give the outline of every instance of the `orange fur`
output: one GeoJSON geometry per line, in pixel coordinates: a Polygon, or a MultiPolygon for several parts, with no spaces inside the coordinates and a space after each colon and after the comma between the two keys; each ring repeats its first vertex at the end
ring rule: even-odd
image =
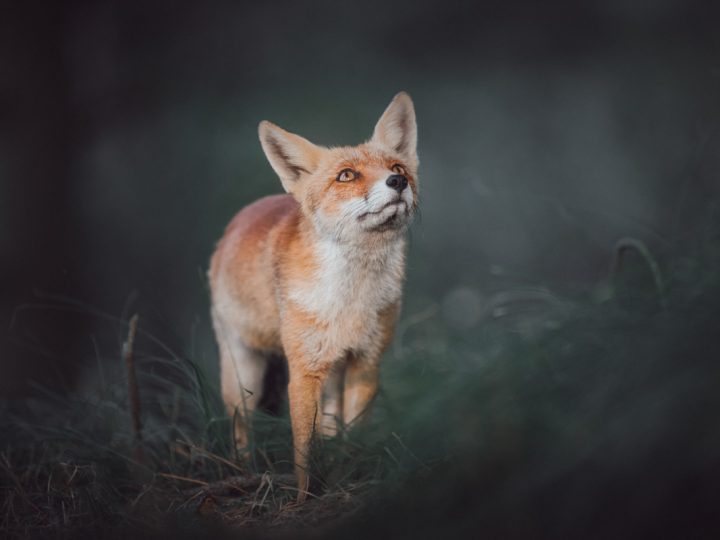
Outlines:
{"type": "Polygon", "coordinates": [[[290,195],[277,195],[263,198],[241,210],[229,224],[212,257],[209,273],[213,322],[220,350],[222,394],[229,414],[235,417],[236,446],[247,447],[250,416],[260,397],[268,353],[282,353],[287,358],[290,377],[288,391],[300,501],[304,499],[309,485],[308,462],[314,434],[321,429],[330,435],[336,431],[336,422],[351,424],[366,416],[367,410],[377,392],[380,356],[391,340],[400,305],[400,295],[404,272],[405,231],[417,206],[417,168],[415,115],[411,99],[403,92],[394,99],[377,124],[372,139],[358,147],[322,148],[264,121],[259,127],[261,142],[269,160],[290,195]],[[404,178],[402,186],[388,184],[392,175],[404,178]]]}

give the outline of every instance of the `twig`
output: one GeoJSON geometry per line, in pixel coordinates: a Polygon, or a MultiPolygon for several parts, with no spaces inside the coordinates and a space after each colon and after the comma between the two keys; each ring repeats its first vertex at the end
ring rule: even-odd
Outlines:
{"type": "Polygon", "coordinates": [[[134,345],[137,332],[138,322],[139,316],[136,314],[130,319],[127,339],[123,345],[122,350],[127,372],[128,388],[128,395],[135,446],[136,456],[142,463],[142,451],[140,445],[142,442],[142,428],[140,414],[140,401],[134,359],[134,345]]]}

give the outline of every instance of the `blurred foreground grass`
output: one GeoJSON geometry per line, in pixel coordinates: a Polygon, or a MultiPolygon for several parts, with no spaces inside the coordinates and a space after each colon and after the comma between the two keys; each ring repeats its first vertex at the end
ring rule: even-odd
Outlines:
{"type": "MultiPolygon", "coordinates": [[[[440,535],[584,538],[679,536],[719,531],[716,503],[720,498],[720,339],[717,334],[720,297],[720,231],[715,230],[698,249],[679,251],[660,265],[662,281],[658,284],[641,259],[630,256],[611,282],[559,291],[517,289],[500,291],[485,302],[478,323],[469,328],[448,323],[435,303],[405,314],[384,363],[382,388],[370,427],[323,443],[316,456],[318,493],[304,508],[294,505],[288,414],[258,416],[252,463],[238,464],[230,446],[229,427],[215,385],[193,361],[164,348],[141,330],[135,350],[143,422],[141,452],[133,441],[122,357],[98,358],[97,368],[82,391],[1,405],[0,435],[0,531],[4,537],[126,536],[130,533],[189,535],[200,531],[289,534],[404,537],[434,538],[440,535]]],[[[60,308],[83,311],[83,306],[63,304],[60,308]]],[[[124,321],[108,321],[124,332],[124,321]]]]}

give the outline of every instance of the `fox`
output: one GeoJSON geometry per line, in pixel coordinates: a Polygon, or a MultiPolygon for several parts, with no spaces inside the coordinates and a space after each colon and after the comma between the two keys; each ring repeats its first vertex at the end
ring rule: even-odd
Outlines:
{"type": "Polygon", "coordinates": [[[280,355],[287,361],[288,383],[287,387],[298,503],[303,502],[308,494],[310,453],[317,436],[336,437],[341,427],[366,423],[372,403],[378,392],[381,356],[391,342],[399,315],[406,263],[407,231],[418,208],[418,183],[417,126],[413,101],[405,91],[397,94],[380,117],[369,140],[357,146],[323,147],[265,120],[257,126],[262,149],[286,193],[267,196],[241,209],[231,220],[212,255],[208,272],[211,301],[211,317],[219,351],[222,400],[233,423],[234,443],[239,453],[247,448],[252,413],[259,404],[270,357],[280,355]]]}

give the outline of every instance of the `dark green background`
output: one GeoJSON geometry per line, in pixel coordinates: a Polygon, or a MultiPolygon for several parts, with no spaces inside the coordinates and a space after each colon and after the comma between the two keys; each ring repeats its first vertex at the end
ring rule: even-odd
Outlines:
{"type": "Polygon", "coordinates": [[[537,2],[381,1],[164,3],[103,1],[4,2],[0,8],[0,394],[12,403],[51,390],[73,396],[76,389],[98,388],[97,364],[117,362],[129,315],[139,313],[143,331],[142,354],[166,354],[165,346],[196,362],[216,382],[218,360],[209,321],[206,270],[215,243],[229,219],[242,206],[282,188],[263,156],[257,137],[257,123],[265,118],[323,145],[356,144],[369,136],[378,117],[396,91],[407,90],[415,101],[419,130],[421,214],[412,228],[406,294],[398,338],[388,354],[378,423],[390,430],[403,425],[403,441],[433,473],[415,465],[384,482],[401,494],[379,503],[356,530],[401,535],[406,532],[430,538],[443,531],[565,538],[676,533],[712,522],[720,483],[717,384],[720,242],[720,12],[712,2],[669,0],[655,1],[537,2]],[[606,282],[615,242],[624,236],[641,241],[657,261],[664,281],[659,294],[641,257],[629,253],[613,297],[606,282]]]}
{"type": "Polygon", "coordinates": [[[612,245],[619,236],[637,236],[662,256],[681,243],[693,242],[706,224],[698,205],[718,196],[719,39],[717,13],[702,3],[667,0],[652,3],[616,2],[282,2],[181,4],[157,2],[4,2],[0,19],[0,325],[3,335],[2,391],[22,394],[27,376],[57,379],[50,367],[60,362],[80,366],[95,353],[87,332],[90,321],[41,312],[22,312],[7,335],[8,322],[15,308],[44,294],[61,294],[118,316],[139,310],[163,340],[212,366],[216,357],[209,328],[205,272],[213,245],[234,212],[254,199],[282,189],[263,156],[256,135],[257,122],[266,118],[322,144],[355,144],[365,139],[394,92],[407,89],[417,104],[423,218],[413,228],[406,314],[444,300],[451,323],[465,316],[451,313],[459,295],[472,305],[511,285],[591,284],[605,273],[612,245]]]}

